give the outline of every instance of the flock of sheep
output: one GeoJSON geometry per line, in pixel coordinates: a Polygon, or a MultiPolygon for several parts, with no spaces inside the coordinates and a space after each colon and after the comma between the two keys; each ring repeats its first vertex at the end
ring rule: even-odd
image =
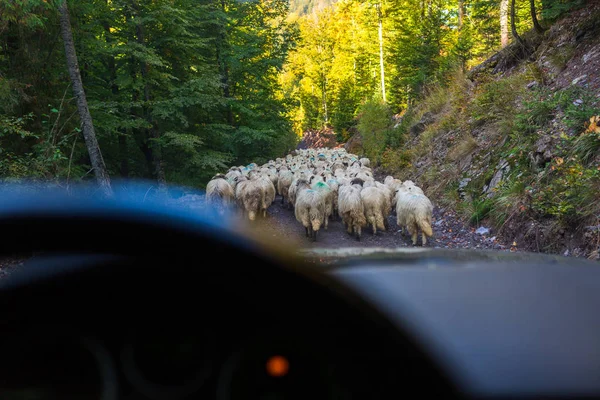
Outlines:
{"type": "Polygon", "coordinates": [[[422,232],[422,245],[427,244],[427,238],[432,236],[432,204],[420,188],[411,181],[403,182],[388,175],[382,183],[375,180],[367,158],[360,158],[341,149],[308,149],[296,151],[284,158],[279,158],[260,166],[254,163],[247,166],[231,167],[226,174],[217,174],[208,184],[206,190],[206,203],[222,210],[231,207],[236,207],[253,222],[258,216],[266,217],[267,209],[275,200],[277,194],[281,195],[282,204],[287,204],[288,209],[294,209],[295,217],[305,228],[306,236],[315,241],[322,226],[327,230],[329,220],[340,216],[348,233],[360,240],[362,227],[371,226],[373,234],[389,229],[387,218],[395,208],[397,224],[401,229],[406,228],[411,236],[413,245],[417,244],[418,232],[422,232]]]}

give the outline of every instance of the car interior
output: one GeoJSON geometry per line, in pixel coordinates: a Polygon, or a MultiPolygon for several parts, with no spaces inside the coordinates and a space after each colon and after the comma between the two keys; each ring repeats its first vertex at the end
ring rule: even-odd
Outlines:
{"type": "Polygon", "coordinates": [[[1,208],[0,227],[11,234],[3,236],[3,252],[36,254],[19,270],[0,283],[0,399],[388,399],[410,395],[444,398],[585,398],[600,394],[600,270],[592,263],[520,257],[513,260],[455,257],[431,250],[395,256],[355,258],[321,268],[284,247],[269,248],[231,228],[223,217],[208,213],[191,215],[146,203],[88,201],[66,198],[43,202],[14,202],[1,208]]]}

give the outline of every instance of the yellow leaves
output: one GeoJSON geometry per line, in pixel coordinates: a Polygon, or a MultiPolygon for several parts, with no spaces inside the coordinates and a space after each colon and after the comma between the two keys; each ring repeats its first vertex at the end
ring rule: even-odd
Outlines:
{"type": "Polygon", "coordinates": [[[559,166],[563,164],[564,163],[564,159],[561,157],[557,157],[555,160],[557,166],[559,166]]]}
{"type": "Polygon", "coordinates": [[[591,133],[595,133],[600,134],[600,115],[591,116],[589,125],[587,128],[586,132],[591,133]]]}

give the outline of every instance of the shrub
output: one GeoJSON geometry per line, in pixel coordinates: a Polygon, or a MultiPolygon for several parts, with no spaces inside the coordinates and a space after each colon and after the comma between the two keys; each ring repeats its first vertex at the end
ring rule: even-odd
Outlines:
{"type": "Polygon", "coordinates": [[[370,100],[361,107],[360,114],[360,118],[358,124],[358,130],[363,139],[363,147],[367,157],[377,165],[386,146],[387,139],[392,135],[392,114],[390,108],[385,104],[376,100],[370,100]]]}

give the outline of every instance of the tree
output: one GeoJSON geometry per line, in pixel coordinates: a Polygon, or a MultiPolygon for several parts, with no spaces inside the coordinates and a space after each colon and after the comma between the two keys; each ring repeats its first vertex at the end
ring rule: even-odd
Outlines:
{"type": "Polygon", "coordinates": [[[537,33],[542,33],[544,32],[544,30],[539,23],[536,13],[535,0],[529,0],[530,4],[530,11],[533,24],[534,27],[537,33]]]}
{"type": "Polygon", "coordinates": [[[67,0],[61,0],[58,7],[60,15],[60,23],[61,31],[64,43],[67,66],[76,99],[83,134],[97,182],[106,196],[112,196],[112,190],[109,177],[96,136],[92,119],[82,81],[75,49],[68,7],[67,0]]]}
{"type": "Polygon", "coordinates": [[[516,15],[515,4],[515,0],[511,0],[511,5],[510,14],[511,18],[510,22],[511,26],[511,31],[513,36],[517,41],[520,45],[524,45],[524,42],[518,33],[516,26],[516,15]]]}
{"type": "Polygon", "coordinates": [[[384,53],[383,40],[383,20],[381,6],[382,8],[382,3],[377,3],[376,5],[378,17],[378,29],[379,45],[380,67],[381,89],[383,102],[385,103],[387,102],[386,98],[385,79],[384,53]]]}
{"type": "Polygon", "coordinates": [[[500,0],[500,26],[501,46],[504,47],[508,45],[509,41],[509,24],[508,20],[509,10],[509,0],[500,0]]]}

